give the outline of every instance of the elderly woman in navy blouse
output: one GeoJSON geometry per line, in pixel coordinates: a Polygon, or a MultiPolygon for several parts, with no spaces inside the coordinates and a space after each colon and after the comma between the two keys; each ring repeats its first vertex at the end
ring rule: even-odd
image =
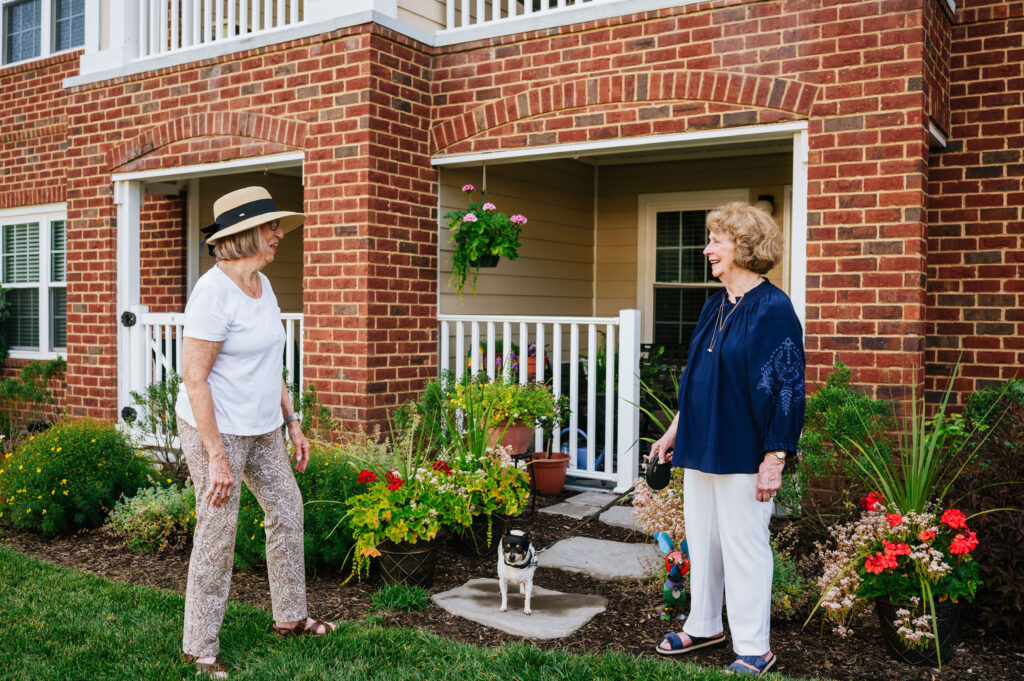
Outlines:
{"type": "Polygon", "coordinates": [[[743,675],[761,675],[777,663],[769,642],[771,589],[773,565],[769,536],[772,499],[780,484],[786,457],[794,455],[804,416],[804,357],[801,325],[787,296],[763,277],[782,259],[782,234],[772,218],[761,209],[742,203],[730,203],[708,213],[709,242],[704,251],[713,273],[725,286],[706,301],[693,335],[679,389],[679,411],[665,435],[652,446],[651,457],[684,468],[684,511],[691,565],[691,609],[682,632],[667,634],[655,652],[672,657],[725,642],[721,610],[724,590],[733,648],[738,657],[728,670],[743,675]]]}

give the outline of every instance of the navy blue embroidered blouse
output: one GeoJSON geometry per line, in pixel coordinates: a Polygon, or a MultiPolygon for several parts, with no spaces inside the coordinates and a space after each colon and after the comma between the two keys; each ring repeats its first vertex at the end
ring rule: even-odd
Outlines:
{"type": "Polygon", "coordinates": [[[795,452],[803,423],[805,408],[805,366],[802,330],[790,299],[780,290],[766,280],[749,291],[733,306],[724,290],[709,297],[703,308],[691,341],[687,365],[680,379],[678,405],[680,413],[672,464],[713,474],[756,474],[766,452],[780,450],[795,452]],[[718,332],[712,353],[707,353],[724,298],[724,327],[718,332]]]}

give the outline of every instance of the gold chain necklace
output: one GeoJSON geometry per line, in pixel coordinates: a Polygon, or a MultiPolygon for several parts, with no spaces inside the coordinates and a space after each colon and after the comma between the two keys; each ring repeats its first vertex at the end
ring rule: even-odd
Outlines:
{"type": "Polygon", "coordinates": [[[724,327],[728,320],[740,305],[748,292],[761,283],[762,279],[759,278],[756,283],[745,291],[739,298],[730,312],[723,317],[724,311],[724,304],[728,294],[724,295],[721,301],[713,329],[713,335],[706,353],[712,353],[716,343],[717,335],[724,330],[724,327]]]}

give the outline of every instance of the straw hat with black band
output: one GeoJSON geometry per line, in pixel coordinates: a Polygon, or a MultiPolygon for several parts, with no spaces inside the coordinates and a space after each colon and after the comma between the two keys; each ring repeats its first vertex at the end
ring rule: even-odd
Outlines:
{"type": "Polygon", "coordinates": [[[204,241],[209,247],[210,255],[213,255],[213,245],[222,238],[277,220],[280,229],[286,233],[302,225],[306,218],[305,214],[278,210],[269,192],[262,187],[254,186],[233,191],[219,198],[214,204],[215,223],[199,230],[205,234],[204,241]]]}

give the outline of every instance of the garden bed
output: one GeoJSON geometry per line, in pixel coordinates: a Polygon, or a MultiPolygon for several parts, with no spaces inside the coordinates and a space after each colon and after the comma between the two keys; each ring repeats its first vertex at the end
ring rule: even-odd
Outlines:
{"type": "MultiPolygon", "coordinates": [[[[778,672],[797,677],[886,680],[975,678],[996,681],[1024,678],[1024,657],[1011,641],[987,635],[964,622],[955,657],[940,670],[908,667],[885,656],[877,623],[868,622],[857,630],[861,638],[841,639],[822,629],[818,618],[804,631],[801,621],[773,621],[773,649],[779,657],[778,672]]],[[[565,592],[603,595],[608,601],[608,610],[569,638],[535,642],[541,648],[562,648],[577,653],[616,649],[640,655],[653,655],[653,647],[670,626],[661,620],[661,583],[604,583],[577,574],[541,569],[536,576],[537,585],[565,592]]],[[[46,537],[0,525],[2,544],[30,555],[120,581],[184,592],[189,551],[185,546],[154,554],[136,553],[122,547],[116,539],[99,529],[66,536],[46,537]]],[[[381,583],[375,579],[341,586],[347,575],[329,571],[309,569],[309,601],[313,616],[347,620],[362,619],[370,609],[370,595],[381,583]]],[[[414,627],[468,643],[491,646],[517,638],[456,617],[432,605],[422,612],[386,614],[386,620],[395,626],[414,627]]],[[[447,590],[476,577],[496,577],[496,556],[469,559],[446,549],[440,557],[433,592],[447,590]]],[[[512,527],[532,530],[536,547],[548,546],[578,522],[568,517],[538,513],[531,519],[529,509],[512,527]]],[[[270,602],[265,569],[259,567],[233,575],[232,598],[269,610],[270,602]]],[[[575,535],[620,541],[639,541],[638,535],[594,521],[575,535]]],[[[734,659],[729,647],[696,652],[686,660],[722,668],[734,659]]],[[[806,536],[792,549],[795,556],[812,551],[806,536]]],[[[560,498],[540,497],[538,507],[557,502],[560,498]]]]}

